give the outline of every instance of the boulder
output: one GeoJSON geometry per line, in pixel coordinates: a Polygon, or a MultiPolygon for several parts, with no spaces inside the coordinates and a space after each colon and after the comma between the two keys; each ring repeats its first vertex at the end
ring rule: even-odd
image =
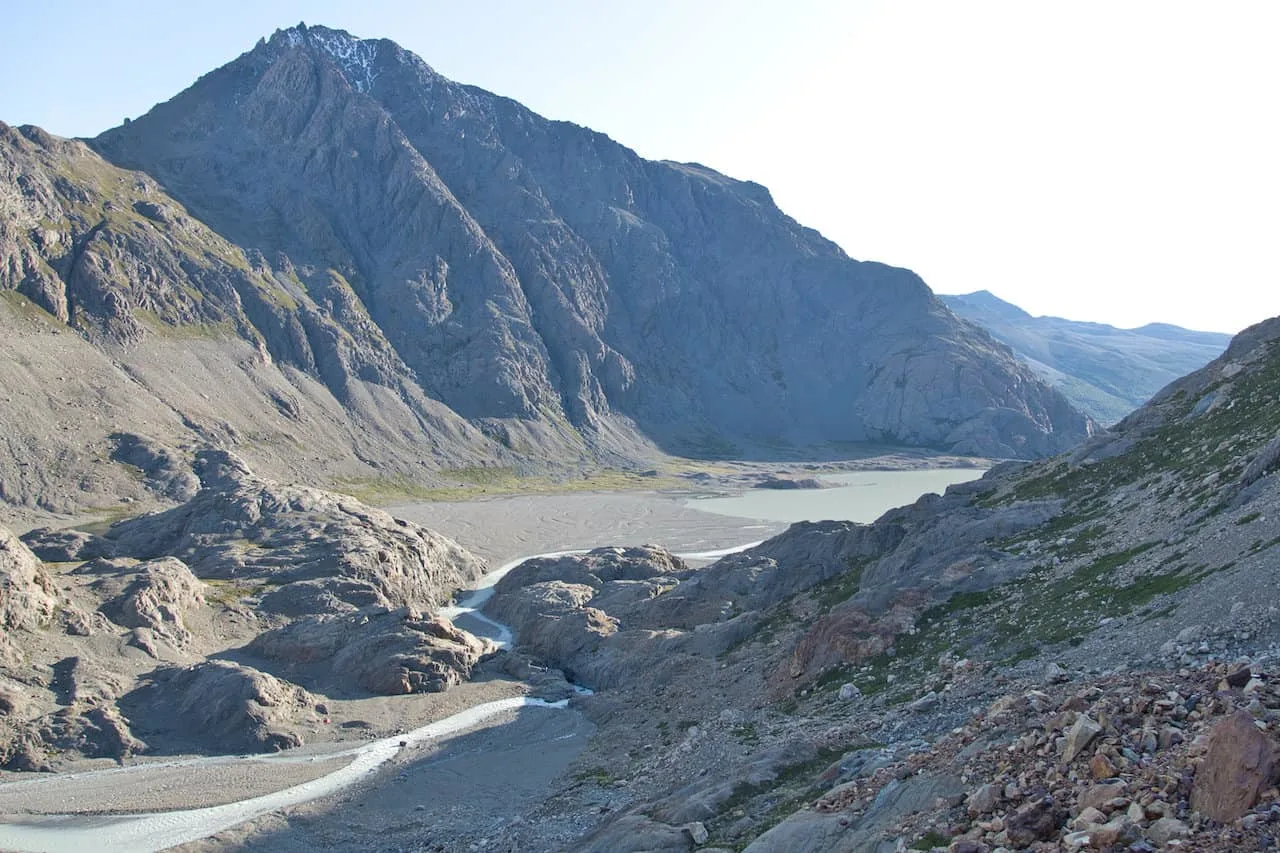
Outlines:
{"type": "Polygon", "coordinates": [[[1067,732],[1065,745],[1062,758],[1065,763],[1069,763],[1084,752],[1084,751],[1101,732],[1103,727],[1098,723],[1082,713],[1067,732]]]}
{"type": "Polygon", "coordinates": [[[1025,848],[1038,841],[1048,839],[1056,834],[1063,821],[1063,815],[1051,797],[1045,797],[1025,804],[1005,820],[1005,827],[1009,840],[1020,848],[1025,848]]]}
{"type": "Polygon", "coordinates": [[[1001,799],[1001,792],[999,786],[989,783],[981,786],[968,795],[966,799],[966,809],[973,818],[993,812],[1001,799]]]}
{"type": "Polygon", "coordinates": [[[1262,793],[1280,780],[1280,746],[1255,726],[1252,718],[1246,711],[1240,711],[1216,724],[1209,737],[1207,752],[1196,774],[1191,799],[1192,808],[1213,820],[1229,822],[1239,818],[1257,803],[1262,793]]]}
{"type": "Polygon", "coordinates": [[[1146,830],[1145,834],[1151,841],[1159,847],[1163,847],[1173,840],[1183,838],[1191,834],[1190,828],[1182,821],[1172,817],[1163,817],[1154,821],[1146,830]]]}

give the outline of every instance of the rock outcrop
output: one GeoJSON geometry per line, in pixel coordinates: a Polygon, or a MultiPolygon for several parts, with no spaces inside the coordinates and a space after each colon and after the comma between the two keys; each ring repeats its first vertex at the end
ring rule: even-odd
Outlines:
{"type": "Polygon", "coordinates": [[[156,637],[177,648],[185,647],[192,637],[185,621],[189,615],[203,607],[205,600],[205,584],[195,577],[184,563],[172,557],[164,557],[131,566],[120,575],[96,581],[93,588],[107,599],[99,610],[115,623],[123,627],[147,629],[156,637]]]}
{"type": "Polygon", "coordinates": [[[114,556],[114,547],[109,541],[93,534],[69,528],[56,529],[44,527],[34,529],[22,535],[21,539],[42,562],[78,562],[114,556]]]}
{"type": "Polygon", "coordinates": [[[53,618],[58,603],[54,587],[39,560],[13,533],[0,526],[0,628],[7,632],[46,627],[53,618]]]}
{"type": "Polygon", "coordinates": [[[347,497],[311,488],[281,485],[253,474],[241,460],[224,451],[202,451],[195,460],[202,488],[191,500],[175,508],[117,524],[107,533],[118,554],[146,560],[168,555],[181,559],[202,579],[222,582],[262,595],[261,608],[291,616],[351,611],[372,605],[390,609],[408,606],[429,610],[447,601],[454,590],[483,573],[484,564],[447,538],[347,497]]]}
{"type": "MultiPolygon", "coordinates": [[[[623,684],[638,677],[651,678],[678,664],[693,638],[675,626],[664,625],[662,616],[651,609],[651,604],[678,587],[680,580],[691,572],[676,556],[652,545],[628,548],[599,548],[585,554],[529,560],[512,570],[496,585],[494,597],[486,604],[486,612],[511,626],[521,649],[592,687],[623,684]]],[[[697,646],[710,638],[699,637],[697,646]]]]}
{"type": "Polygon", "coordinates": [[[19,770],[50,769],[78,756],[124,759],[136,753],[261,751],[297,746],[305,726],[319,725],[318,699],[298,683],[324,691],[326,701],[445,690],[470,677],[473,667],[496,648],[429,613],[484,570],[484,564],[451,540],[350,498],[310,488],[282,486],[253,474],[240,459],[224,451],[202,451],[193,456],[201,488],[181,506],[118,523],[102,537],[74,530],[34,529],[25,538],[58,564],[57,587],[35,553],[5,529],[0,534],[0,767],[19,770]]]}
{"type": "Polygon", "coordinates": [[[399,695],[423,692],[440,692],[469,678],[474,665],[497,648],[490,642],[476,637],[440,618],[429,618],[408,607],[389,612],[374,610],[351,615],[301,618],[282,628],[262,633],[247,647],[247,651],[272,663],[288,680],[333,694],[361,690],[380,695],[399,695]]]}
{"type": "Polygon", "coordinates": [[[135,730],[146,737],[161,735],[171,744],[218,752],[252,752],[277,751],[302,745],[300,722],[314,720],[317,700],[304,689],[244,665],[227,661],[213,660],[183,668],[172,667],[155,670],[147,683],[121,698],[120,705],[133,721],[135,730]]]}

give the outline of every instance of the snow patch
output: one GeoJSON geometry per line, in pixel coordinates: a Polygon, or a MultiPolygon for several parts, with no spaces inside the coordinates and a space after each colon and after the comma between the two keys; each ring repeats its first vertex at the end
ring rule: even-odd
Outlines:
{"type": "Polygon", "coordinates": [[[369,93],[378,75],[373,66],[378,55],[378,42],[359,39],[344,31],[315,26],[304,28],[300,26],[283,31],[289,45],[295,47],[310,44],[321,48],[333,58],[350,84],[361,93],[369,93]]]}

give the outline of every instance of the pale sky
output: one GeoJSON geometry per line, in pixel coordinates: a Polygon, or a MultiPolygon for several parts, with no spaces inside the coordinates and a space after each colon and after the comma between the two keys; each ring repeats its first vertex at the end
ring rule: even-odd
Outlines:
{"type": "Polygon", "coordinates": [[[648,157],[696,162],[768,186],[782,210],[839,243],[851,256],[911,267],[939,294],[988,289],[1032,312],[1130,326],[1157,321],[1228,333],[1280,312],[1280,47],[1280,2],[982,2],[850,2],[839,0],[561,0],[298,2],[275,0],[204,2],[18,2],[5,3],[0,68],[0,121],[37,124],[61,135],[93,135],[168,98],[275,30],[303,20],[397,41],[447,76],[515,98],[543,115],[594,127],[648,157]]]}

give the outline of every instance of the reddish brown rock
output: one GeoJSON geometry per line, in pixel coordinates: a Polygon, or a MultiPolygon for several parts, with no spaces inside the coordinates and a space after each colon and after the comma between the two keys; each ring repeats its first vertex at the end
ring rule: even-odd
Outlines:
{"type": "Polygon", "coordinates": [[[1092,757],[1089,763],[1090,770],[1094,778],[1099,780],[1112,778],[1117,775],[1115,766],[1106,754],[1098,753],[1092,757]]]}
{"type": "Polygon", "coordinates": [[[1081,810],[1092,808],[1103,810],[1104,805],[1112,800],[1125,794],[1127,787],[1126,783],[1122,781],[1118,781],[1110,783],[1095,784],[1080,792],[1078,799],[1078,805],[1081,810]]]}
{"type": "Polygon", "coordinates": [[[1225,681],[1228,686],[1234,688],[1243,688],[1250,680],[1252,676],[1251,668],[1245,666],[1234,670],[1225,677],[1225,681]]]}
{"type": "Polygon", "coordinates": [[[1056,807],[1052,798],[1047,797],[1025,804],[1006,821],[1006,832],[1009,840],[1020,847],[1026,847],[1039,840],[1044,840],[1056,834],[1062,822],[1063,814],[1056,807]]]}
{"type": "Polygon", "coordinates": [[[1240,817],[1258,802],[1260,794],[1280,778],[1280,750],[1274,740],[1258,730],[1249,714],[1238,712],[1217,725],[1213,730],[1204,760],[1196,774],[1191,801],[1193,809],[1210,818],[1223,822],[1232,821],[1240,817]]]}

